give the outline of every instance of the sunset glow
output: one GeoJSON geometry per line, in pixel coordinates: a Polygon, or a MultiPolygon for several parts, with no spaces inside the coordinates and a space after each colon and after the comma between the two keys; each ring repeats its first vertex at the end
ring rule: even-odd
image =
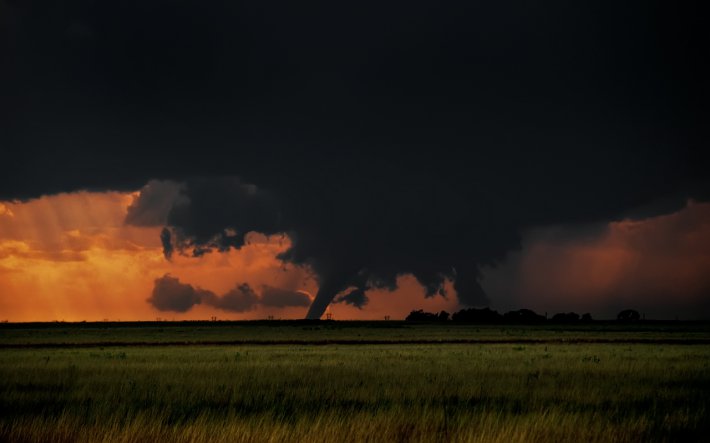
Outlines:
{"type": "Polygon", "coordinates": [[[704,311],[697,312],[697,307],[707,305],[710,288],[706,278],[710,270],[710,204],[689,202],[685,208],[675,213],[641,220],[625,220],[606,224],[594,234],[585,233],[584,228],[566,227],[545,227],[528,232],[522,251],[511,253],[508,259],[500,268],[486,268],[484,286],[500,304],[527,306],[540,311],[555,312],[562,309],[599,313],[611,317],[623,307],[637,307],[655,318],[702,318],[704,311]]]}
{"type": "MultiPolygon", "coordinates": [[[[315,294],[318,286],[308,269],[283,264],[275,255],[289,248],[288,236],[276,235],[268,237],[253,232],[244,247],[222,253],[214,252],[195,257],[175,254],[170,262],[164,258],[159,236],[161,228],[128,226],[124,222],[127,208],[135,199],[136,193],[98,193],[81,192],[44,197],[26,202],[4,202],[0,208],[0,311],[4,321],[99,321],[103,320],[208,319],[214,316],[221,319],[303,318],[307,307],[270,308],[258,305],[253,309],[242,313],[229,312],[205,305],[197,305],[187,312],[161,312],[147,302],[156,278],[169,274],[188,284],[222,294],[245,281],[258,291],[264,285],[315,294]]],[[[412,277],[401,277],[398,291],[372,291],[370,302],[362,309],[343,304],[334,304],[329,311],[337,319],[380,319],[387,315],[402,319],[411,309],[452,310],[457,306],[455,298],[424,298],[421,286],[412,277]]]]}
{"type": "MultiPolygon", "coordinates": [[[[138,193],[98,193],[81,192],[44,197],[26,202],[4,202],[0,208],[0,308],[4,321],[69,321],[183,319],[205,319],[215,316],[222,319],[302,318],[306,307],[267,307],[259,305],[245,312],[230,312],[199,303],[187,312],[161,312],[147,302],[156,278],[168,274],[187,284],[221,294],[245,282],[258,291],[263,285],[308,293],[311,300],[319,287],[309,269],[284,264],[275,256],[289,248],[290,242],[286,235],[264,236],[253,232],[244,247],[223,252],[212,252],[199,257],[177,254],[169,262],[163,255],[159,227],[136,227],[125,224],[126,211],[138,193]]],[[[494,308],[511,309],[524,306],[542,310],[567,309],[606,313],[618,307],[666,304],[671,306],[702,302],[705,296],[704,277],[710,268],[710,225],[710,204],[691,204],[678,213],[639,221],[611,222],[602,234],[591,239],[557,241],[553,228],[530,234],[527,244],[500,267],[484,270],[484,284],[491,293],[494,308]],[[672,292],[674,299],[663,299],[672,292]]],[[[360,319],[403,318],[413,309],[453,312],[460,307],[449,285],[447,298],[439,296],[424,298],[422,287],[412,276],[399,277],[397,291],[373,290],[368,292],[369,301],[362,309],[342,303],[333,303],[327,311],[337,319],[360,319]]]]}

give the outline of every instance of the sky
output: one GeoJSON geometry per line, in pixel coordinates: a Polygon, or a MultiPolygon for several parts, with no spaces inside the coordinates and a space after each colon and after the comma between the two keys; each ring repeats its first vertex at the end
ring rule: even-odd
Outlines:
{"type": "Polygon", "coordinates": [[[184,319],[318,318],[328,313],[339,319],[402,318],[413,309],[433,311],[489,306],[500,311],[528,308],[543,312],[590,312],[596,318],[612,318],[620,309],[635,308],[655,318],[710,318],[710,181],[707,150],[707,31],[698,1],[675,5],[646,1],[440,2],[315,2],[306,6],[281,1],[216,3],[152,1],[99,2],[75,0],[60,3],[0,1],[0,302],[0,319],[12,321],[184,319]]]}

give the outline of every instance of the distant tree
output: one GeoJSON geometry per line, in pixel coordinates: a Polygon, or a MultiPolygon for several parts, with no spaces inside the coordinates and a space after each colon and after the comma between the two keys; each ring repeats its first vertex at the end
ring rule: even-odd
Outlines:
{"type": "Polygon", "coordinates": [[[559,313],[554,315],[551,320],[557,323],[571,323],[578,322],[580,318],[579,314],[572,312],[567,313],[559,313]]]}
{"type": "Polygon", "coordinates": [[[516,323],[540,323],[545,321],[545,317],[534,312],[534,311],[527,309],[519,309],[521,310],[507,312],[503,317],[505,322],[516,323]]]}
{"type": "Polygon", "coordinates": [[[454,321],[461,322],[480,323],[484,324],[499,323],[502,321],[502,316],[496,311],[494,311],[487,307],[482,309],[468,308],[470,309],[463,309],[453,314],[452,319],[454,321]]]}
{"type": "Polygon", "coordinates": [[[592,317],[590,313],[586,313],[582,315],[581,320],[581,321],[585,322],[589,322],[593,321],[592,317]]]}
{"type": "Polygon", "coordinates": [[[425,312],[422,310],[414,310],[416,311],[412,311],[405,317],[405,321],[418,321],[421,319],[422,315],[425,312]]]}
{"type": "Polygon", "coordinates": [[[447,312],[442,310],[438,315],[438,318],[436,318],[440,321],[448,321],[450,316],[451,315],[447,312]]]}
{"type": "Polygon", "coordinates": [[[409,315],[404,319],[407,321],[439,321],[439,316],[434,313],[426,312],[420,309],[420,310],[411,311],[409,315]]]}
{"type": "Polygon", "coordinates": [[[618,313],[617,318],[618,321],[631,322],[639,321],[641,317],[638,311],[631,309],[627,309],[618,313]]]}

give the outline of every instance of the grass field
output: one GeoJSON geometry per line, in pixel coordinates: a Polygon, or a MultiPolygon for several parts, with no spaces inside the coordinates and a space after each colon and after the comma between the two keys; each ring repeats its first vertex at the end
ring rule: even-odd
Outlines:
{"type": "Polygon", "coordinates": [[[634,324],[619,324],[615,322],[598,322],[590,324],[562,325],[549,324],[537,325],[473,325],[450,322],[439,324],[422,324],[394,321],[309,322],[305,321],[254,321],[250,322],[178,322],[68,323],[0,324],[0,347],[35,345],[86,345],[193,344],[268,344],[272,343],[299,344],[314,344],[338,341],[359,343],[365,341],[400,343],[406,341],[443,342],[523,342],[527,341],[570,342],[621,342],[628,341],[656,343],[662,341],[697,343],[703,341],[710,345],[710,323],[645,322],[634,324]]]}
{"type": "Polygon", "coordinates": [[[274,326],[260,324],[99,327],[56,325],[49,327],[1,327],[0,332],[0,441],[501,441],[707,441],[710,430],[710,348],[706,324],[679,328],[598,326],[568,330],[562,327],[415,325],[402,324],[293,324],[274,326]],[[446,340],[486,338],[500,343],[401,343],[358,345],[355,341],[362,337],[367,340],[446,340]],[[328,336],[348,340],[347,344],[313,345],[328,336]],[[653,342],[593,342],[614,338],[657,340],[653,342]],[[243,344],[194,344],[212,340],[244,340],[243,344]],[[125,343],[169,342],[174,345],[132,346],[125,343]],[[279,345],[280,339],[299,339],[305,344],[279,345]],[[115,345],[91,347],[87,344],[107,342],[115,345]],[[24,344],[41,345],[34,348],[10,347],[24,344]],[[550,343],[525,342],[540,337],[550,343]],[[40,346],[44,344],[65,344],[58,348],[40,346]]]}

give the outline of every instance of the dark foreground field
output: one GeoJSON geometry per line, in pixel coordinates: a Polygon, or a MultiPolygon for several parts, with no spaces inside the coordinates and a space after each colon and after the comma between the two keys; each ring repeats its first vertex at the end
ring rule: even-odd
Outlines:
{"type": "Polygon", "coordinates": [[[0,325],[0,440],[5,441],[569,441],[707,441],[710,430],[710,348],[707,324],[664,324],[565,326],[504,326],[414,325],[403,323],[273,323],[109,324],[0,325]]]}

